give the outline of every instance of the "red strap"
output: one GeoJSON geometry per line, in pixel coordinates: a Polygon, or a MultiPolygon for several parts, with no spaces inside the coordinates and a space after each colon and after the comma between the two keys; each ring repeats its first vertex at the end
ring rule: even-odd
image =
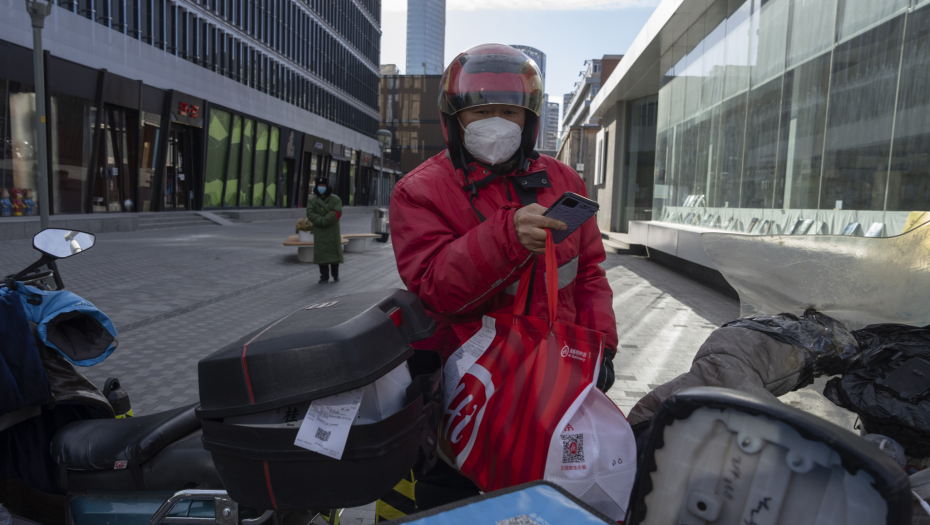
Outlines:
{"type": "Polygon", "coordinates": [[[526,303],[528,299],[529,291],[529,284],[532,279],[532,274],[535,268],[535,264],[529,264],[527,268],[523,273],[519,282],[518,289],[513,308],[513,315],[525,315],[526,303]]]}
{"type": "Polygon", "coordinates": [[[556,316],[558,300],[558,268],[552,233],[551,229],[546,229],[547,238],[545,256],[546,262],[546,266],[545,270],[550,320],[550,325],[556,320],[556,316]]]}
{"type": "MultiPolygon", "coordinates": [[[[558,270],[556,254],[551,230],[546,229],[547,234],[545,256],[545,265],[544,270],[546,277],[546,286],[550,319],[550,323],[555,321],[556,317],[558,300],[558,270]]],[[[520,279],[518,289],[513,308],[513,315],[524,315],[529,294],[529,286],[535,266],[531,264],[524,272],[520,279]]]]}
{"type": "Polygon", "coordinates": [[[334,212],[337,218],[337,220],[340,220],[341,218],[341,213],[339,212],[334,212]]]}

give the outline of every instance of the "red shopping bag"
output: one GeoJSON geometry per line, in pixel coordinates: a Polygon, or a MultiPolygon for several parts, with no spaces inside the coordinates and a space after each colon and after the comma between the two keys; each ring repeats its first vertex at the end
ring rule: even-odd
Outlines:
{"type": "MultiPolygon", "coordinates": [[[[481,329],[449,358],[444,368],[444,412],[439,429],[439,455],[487,492],[545,478],[572,486],[583,494],[595,484],[598,443],[592,432],[606,433],[601,422],[606,416],[614,426],[607,426],[616,439],[625,440],[620,453],[608,447],[615,466],[619,456],[624,456],[622,490],[613,500],[621,500],[609,514],[622,516],[635,470],[635,443],[624,416],[603,393],[594,388],[604,347],[605,334],[556,320],[558,296],[557,266],[552,238],[549,231],[545,258],[549,321],[523,315],[533,267],[522,275],[512,315],[485,316],[481,329]],[[571,433],[572,421],[589,429],[586,453],[583,432],[571,433]],[[602,408],[588,407],[591,396],[603,396],[595,404],[602,408]],[[604,417],[604,402],[614,411],[604,417]],[[552,474],[570,468],[571,473],[552,474]]],[[[598,499],[604,495],[597,489],[598,499]]]]}

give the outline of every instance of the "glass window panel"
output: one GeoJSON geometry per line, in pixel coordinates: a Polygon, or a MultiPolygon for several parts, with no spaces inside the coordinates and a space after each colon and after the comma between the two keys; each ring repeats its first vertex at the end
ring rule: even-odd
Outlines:
{"type": "Polygon", "coordinates": [[[791,68],[807,59],[818,55],[832,46],[835,24],[836,0],[792,0],[791,23],[789,27],[789,39],[788,46],[787,67],[791,68]]]}
{"type": "MultiPolygon", "coordinates": [[[[82,213],[86,199],[88,166],[92,142],[93,128],[93,102],[64,94],[54,94],[52,98],[51,115],[53,126],[51,130],[53,203],[52,208],[54,214],[69,213],[82,213]]],[[[1,92],[5,84],[0,84],[1,92]]]]}
{"type": "Polygon", "coordinates": [[[837,41],[840,42],[856,34],[857,32],[884,21],[889,17],[906,9],[908,5],[908,0],[839,0],[837,18],[837,41]]]}
{"type": "Polygon", "coordinates": [[[686,96],[686,78],[683,76],[677,76],[669,84],[667,88],[670,92],[669,125],[674,126],[680,124],[684,119],[684,104],[686,96]]]}
{"type": "Polygon", "coordinates": [[[657,129],[660,131],[667,129],[669,125],[670,93],[671,89],[667,86],[660,89],[658,93],[658,106],[657,129]]]}
{"type": "Polygon", "coordinates": [[[930,8],[924,8],[908,15],[907,28],[899,89],[890,174],[887,182],[887,211],[921,211],[930,209],[930,111],[930,91],[927,87],[927,73],[930,69],[930,8]]]}
{"type": "Polygon", "coordinates": [[[723,207],[723,202],[718,203],[717,198],[719,194],[719,189],[718,187],[721,182],[720,173],[720,132],[722,105],[715,105],[710,111],[710,122],[706,136],[706,181],[704,190],[706,201],[706,205],[710,207],[723,207]]]}
{"type": "Polygon", "coordinates": [[[776,176],[780,143],[779,124],[781,111],[782,85],[783,78],[780,77],[761,86],[753,88],[749,95],[749,110],[740,203],[742,208],[766,208],[781,207],[782,194],[777,187],[782,185],[776,176]]]}
{"type": "Polygon", "coordinates": [[[125,5],[125,22],[129,34],[139,39],[140,29],[138,18],[138,4],[140,0],[126,0],[122,3],[125,5]]]}
{"type": "Polygon", "coordinates": [[[269,128],[268,124],[262,123],[257,123],[256,128],[256,140],[255,144],[252,195],[252,206],[263,206],[264,200],[265,176],[267,165],[268,144],[269,136],[269,128]]]}
{"type": "Polygon", "coordinates": [[[653,187],[656,170],[656,136],[657,96],[651,96],[633,101],[630,105],[630,124],[626,166],[627,174],[627,186],[625,208],[620,226],[622,231],[627,231],[629,220],[648,220],[661,217],[655,217],[650,213],[652,206],[653,187]]]}
{"type": "Polygon", "coordinates": [[[278,173],[277,169],[280,129],[276,127],[271,127],[268,149],[269,154],[266,178],[264,204],[266,206],[275,206],[276,202],[277,177],[278,173]]]}
{"type": "Polygon", "coordinates": [[[708,206],[707,191],[711,174],[711,162],[712,148],[711,129],[716,127],[712,125],[712,118],[714,114],[712,111],[704,111],[695,125],[696,134],[694,140],[695,153],[693,160],[693,188],[691,193],[698,196],[694,202],[695,205],[708,206]]]}
{"type": "Polygon", "coordinates": [[[203,201],[203,207],[217,207],[222,205],[223,187],[229,141],[230,113],[218,110],[211,110],[208,132],[205,183],[203,201]]]}
{"type": "Polygon", "coordinates": [[[668,142],[669,130],[659,130],[656,135],[656,151],[655,166],[653,180],[654,187],[653,192],[653,216],[655,220],[664,220],[664,208],[667,201],[668,187],[666,173],[667,175],[667,164],[668,142]]]}
{"type": "Polygon", "coordinates": [[[894,112],[894,104],[903,35],[904,16],[900,16],[835,47],[834,53],[820,204],[820,209],[882,210],[884,205],[885,178],[887,173],[894,112]]]}
{"type": "Polygon", "coordinates": [[[714,201],[718,207],[738,207],[743,157],[743,150],[746,122],[746,96],[738,96],[724,102],[720,122],[720,132],[717,142],[720,146],[720,151],[718,160],[719,172],[714,201]]]}
{"type": "Polygon", "coordinates": [[[233,116],[232,133],[231,137],[228,168],[226,172],[226,187],[223,205],[227,207],[237,206],[238,190],[238,181],[241,152],[242,136],[242,118],[238,116],[233,116]]]}
{"type": "Polygon", "coordinates": [[[239,195],[238,206],[252,206],[252,201],[251,186],[253,166],[254,130],[255,122],[250,119],[246,119],[243,129],[242,154],[242,161],[239,188],[239,195]]]}
{"type": "Polygon", "coordinates": [[[294,175],[288,171],[292,169],[291,167],[292,165],[289,161],[285,161],[282,166],[282,180],[284,181],[284,185],[282,189],[282,207],[289,207],[289,191],[291,187],[292,182],[288,177],[294,175]]]}
{"type": "Polygon", "coordinates": [[[702,16],[696,23],[692,25],[687,34],[689,53],[686,58],[687,62],[686,68],[683,74],[685,79],[686,92],[685,97],[685,118],[694,117],[701,109],[701,91],[703,80],[702,75],[703,71],[704,35],[704,26],[706,17],[702,16]]]}
{"type": "Polygon", "coordinates": [[[751,81],[753,86],[762,84],[784,71],[787,40],[788,10],[789,4],[788,0],[753,0],[753,26],[751,44],[751,55],[750,62],[752,66],[751,81]]]}
{"type": "Polygon", "coordinates": [[[140,201],[142,205],[141,211],[147,212],[151,210],[151,202],[153,197],[152,186],[152,180],[154,172],[155,152],[159,139],[160,127],[154,125],[147,120],[144,125],[142,136],[143,138],[139,176],[138,188],[140,201]]]}
{"type": "Polygon", "coordinates": [[[790,209],[819,209],[820,185],[830,67],[830,53],[826,53],[786,73],[784,85],[782,131],[787,131],[785,154],[785,164],[784,207],[790,209]]]}
{"type": "Polygon", "coordinates": [[[750,25],[751,1],[747,0],[727,19],[726,26],[725,53],[726,69],[724,83],[724,95],[725,99],[747,90],[749,86],[749,59],[750,41],[749,37],[750,25]]]}
{"type": "Polygon", "coordinates": [[[725,47],[726,23],[722,22],[708,34],[704,43],[705,49],[702,67],[703,86],[702,91],[702,109],[706,110],[722,100],[725,63],[725,47]]]}
{"type": "Polygon", "coordinates": [[[679,149],[680,158],[678,162],[679,166],[677,181],[678,190],[676,202],[678,206],[699,190],[695,189],[699,151],[701,123],[698,117],[687,121],[681,127],[681,143],[679,149]]]}
{"type": "MultiPolygon", "coordinates": [[[[18,193],[23,199],[26,191],[34,195],[37,188],[37,151],[35,121],[35,95],[31,86],[15,82],[8,82],[8,102],[7,113],[8,123],[6,123],[5,136],[7,144],[7,158],[3,159],[3,168],[0,177],[0,193],[8,190],[13,201],[18,193]]],[[[26,210],[15,205],[10,213],[15,216],[28,214],[26,210]]],[[[36,205],[35,214],[40,213],[36,205]]]]}
{"type": "Polygon", "coordinates": [[[670,103],[669,112],[669,126],[680,123],[684,118],[684,105],[686,90],[686,84],[683,76],[687,66],[687,56],[685,52],[687,45],[685,34],[667,53],[671,58],[675,65],[671,68],[666,76],[668,77],[668,82],[665,87],[669,90],[669,99],[670,103]]]}
{"type": "Polygon", "coordinates": [[[674,206],[678,206],[682,204],[687,196],[680,196],[680,186],[681,163],[682,127],[682,123],[670,128],[669,143],[667,177],[668,184],[667,199],[668,205],[674,206]]]}

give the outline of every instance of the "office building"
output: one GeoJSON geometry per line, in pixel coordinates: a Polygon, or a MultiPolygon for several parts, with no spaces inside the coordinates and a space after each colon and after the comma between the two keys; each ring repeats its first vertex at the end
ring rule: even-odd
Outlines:
{"type": "MultiPolygon", "coordinates": [[[[722,230],[758,234],[839,234],[889,236],[900,234],[911,212],[927,210],[930,199],[930,166],[925,161],[930,152],[930,92],[925,83],[930,46],[925,36],[930,23],[930,6],[926,2],[843,0],[710,1],[663,0],[590,107],[613,132],[608,144],[608,172],[617,182],[612,199],[623,204],[612,208],[611,228],[626,229],[642,243],[675,255],[676,245],[654,246],[663,231],[674,230],[677,247],[702,231],[722,230]],[[639,174],[652,171],[650,207],[641,214],[632,188],[646,182],[639,174]]],[[[701,253],[686,251],[694,264],[712,265],[701,253]]]]}
{"type": "MultiPolygon", "coordinates": [[[[548,125],[549,120],[548,113],[548,95],[544,95],[544,103],[540,117],[539,132],[537,139],[536,146],[536,150],[553,150],[554,146],[550,148],[546,144],[546,138],[549,134],[548,125]]],[[[511,45],[511,47],[520,51],[530,58],[536,63],[540,70],[544,85],[545,87],[546,73],[546,55],[540,50],[533,47],[521,45],[511,45]]]]}
{"type": "MultiPolygon", "coordinates": [[[[45,24],[48,163],[51,214],[68,214],[248,207],[292,207],[305,202],[313,176],[326,173],[345,203],[354,201],[353,174],[364,152],[377,153],[380,10],[378,1],[205,0],[198,2],[162,0],[82,1],[59,0],[45,24]]],[[[22,3],[10,2],[0,8],[0,107],[3,153],[0,157],[0,188],[34,193],[38,182],[34,124],[35,107],[31,23],[22,3]]]]}
{"type": "Polygon", "coordinates": [[[409,173],[427,159],[443,151],[446,147],[441,125],[438,103],[441,80],[441,75],[387,75],[382,77],[381,86],[381,128],[391,131],[394,138],[390,153],[386,153],[385,157],[397,164],[399,172],[409,173]]]}
{"type": "Polygon", "coordinates": [[[545,127],[544,140],[542,149],[551,150],[556,150],[557,146],[559,123],[559,104],[555,102],[547,102],[547,107],[545,115],[545,127]]]}
{"type": "Polygon", "coordinates": [[[591,115],[589,110],[591,102],[598,93],[603,78],[611,72],[623,55],[605,55],[599,59],[586,60],[584,70],[579,73],[581,80],[576,83],[575,93],[565,95],[565,102],[561,131],[561,137],[558,144],[557,158],[575,169],[585,181],[589,197],[595,198],[599,187],[603,186],[605,177],[602,164],[604,147],[599,118],[591,115]]]}
{"type": "Polygon", "coordinates": [[[446,0],[407,0],[406,74],[415,75],[432,75],[441,74],[444,69],[444,49],[446,14],[446,0]]]}
{"type": "Polygon", "coordinates": [[[546,54],[537,48],[521,45],[510,45],[515,49],[523,53],[536,62],[536,63],[540,70],[544,83],[546,78],[546,54]]]}

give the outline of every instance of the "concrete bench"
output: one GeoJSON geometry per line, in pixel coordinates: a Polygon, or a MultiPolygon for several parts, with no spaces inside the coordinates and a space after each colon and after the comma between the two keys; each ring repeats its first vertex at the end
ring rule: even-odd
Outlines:
{"type": "Polygon", "coordinates": [[[379,234],[343,234],[342,237],[344,242],[348,239],[348,244],[344,250],[345,252],[352,253],[364,252],[367,248],[368,239],[377,238],[382,236],[379,234]]]}
{"type": "MultiPolygon", "coordinates": [[[[296,246],[298,250],[297,256],[299,261],[304,262],[313,262],[313,250],[314,242],[303,242],[299,241],[299,236],[295,234],[287,237],[283,244],[285,246],[296,246]]],[[[342,239],[342,244],[344,248],[350,241],[344,237],[342,239]]]]}

